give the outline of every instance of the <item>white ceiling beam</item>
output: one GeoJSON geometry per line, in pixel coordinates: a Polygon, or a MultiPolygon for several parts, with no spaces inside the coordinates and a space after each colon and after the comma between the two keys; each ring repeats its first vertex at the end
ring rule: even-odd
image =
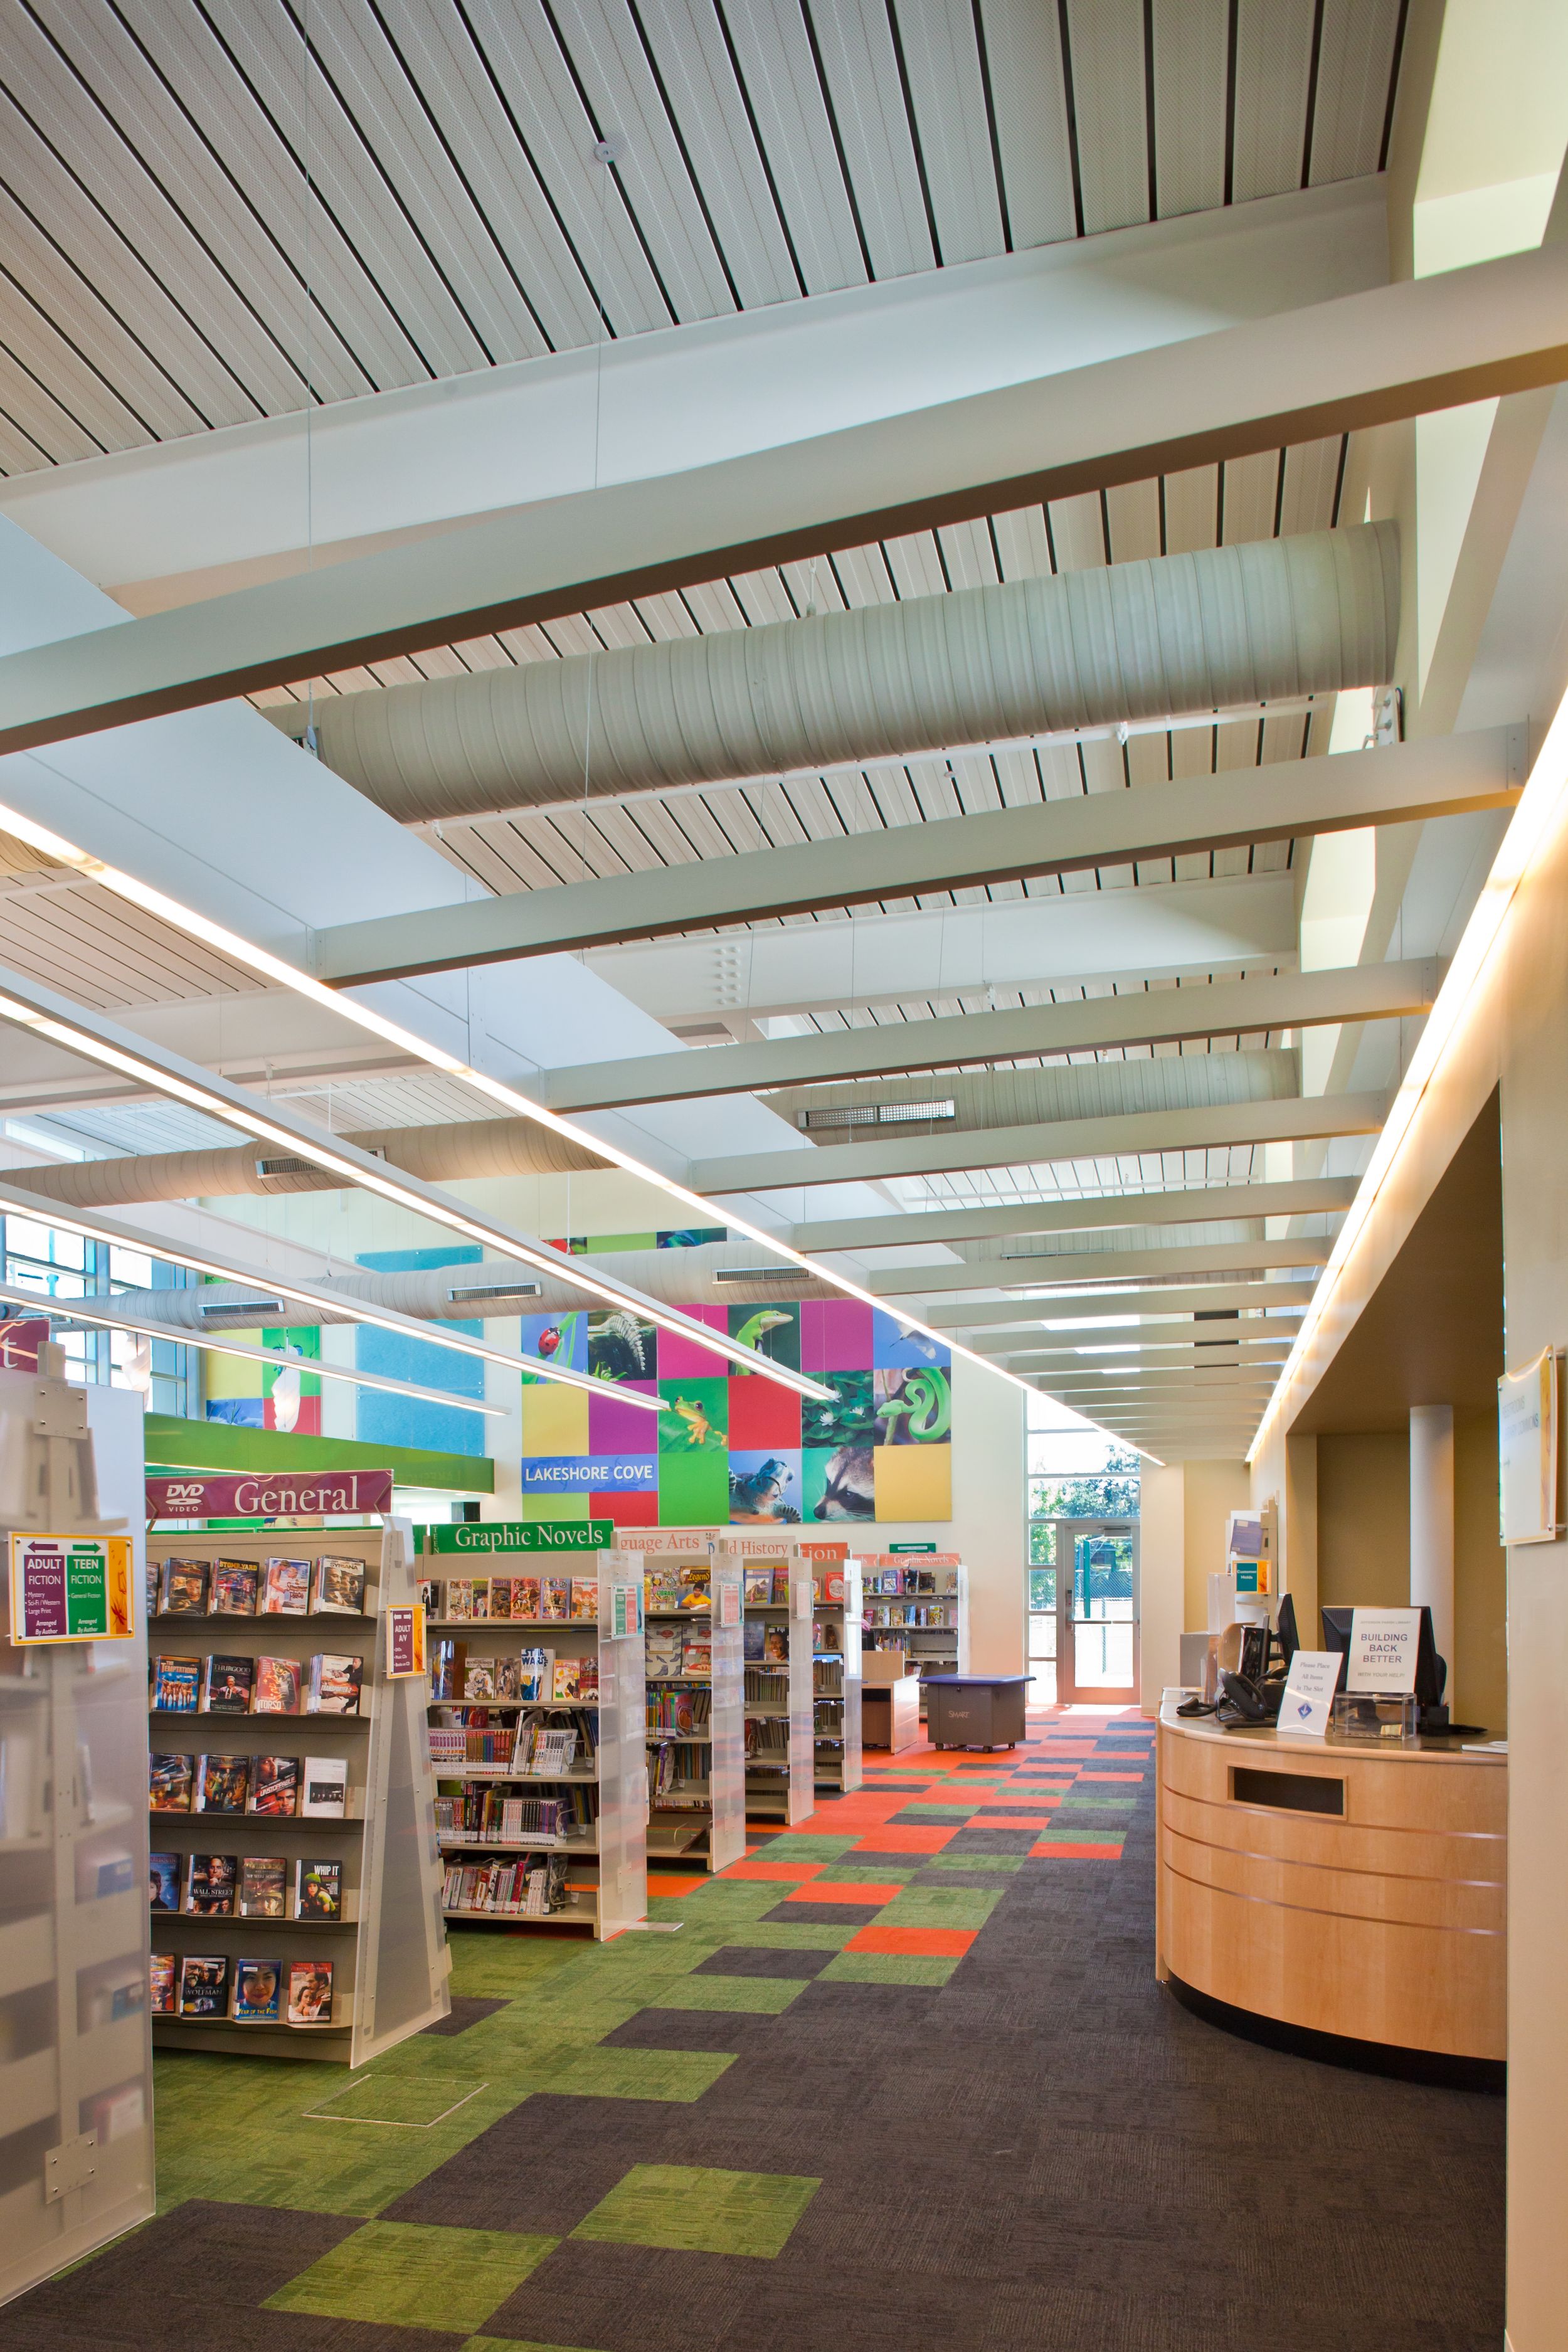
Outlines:
{"type": "Polygon", "coordinates": [[[0,509],[138,614],[336,561],[478,516],[637,478],[663,476],[1170,341],[1387,282],[1384,184],[1370,177],[964,263],[369,395],[38,472],[0,484],[0,509]]]}
{"type": "Polygon", "coordinates": [[[1215,1340],[1177,1339],[1160,1341],[1139,1338],[1121,1345],[1113,1343],[1020,1344],[1021,1334],[1002,1341],[993,1339],[974,1343],[978,1353],[1016,1362],[1026,1356],[1030,1362],[1095,1370],[1102,1366],[1152,1364],[1156,1369],[1173,1365],[1236,1362],[1283,1361],[1289,1351],[1292,1334],[1286,1333],[1266,1338],[1235,1336],[1215,1340]]]}
{"type": "Polygon", "coordinates": [[[956,1130],[949,1135],[817,1147],[796,1152],[773,1152],[691,1161],[687,1180],[693,1190],[711,1196],[1006,1166],[1025,1167],[1102,1157],[1376,1133],[1382,1127],[1387,1098],[1380,1095],[1276,1098],[1184,1109],[1121,1113],[1018,1126],[956,1130]]]}
{"type": "Polygon", "coordinates": [[[542,1076],[542,1097],[548,1108],[563,1112],[921,1072],[959,1066],[1413,1015],[1429,1011],[1443,971],[1438,959],[1341,968],[1141,992],[1016,1010],[916,1021],[551,1070],[542,1076]]]}
{"type": "MultiPolygon", "coordinates": [[[[928,1319],[940,1328],[1008,1325],[1071,1328],[1100,1326],[1131,1316],[1149,1323],[1237,1309],[1247,1313],[1264,1308],[1298,1317],[1310,1301],[1316,1284],[1305,1281],[1254,1281],[1119,1290],[1084,1290],[1059,1300],[1019,1299],[934,1307],[928,1319]]],[[[1251,1320],[1241,1328],[1256,1330],[1265,1326],[1251,1320]]]]}
{"type": "Polygon", "coordinates": [[[730,856],[335,926],[316,933],[310,950],[316,977],[343,987],[796,914],[1185,855],[1514,804],[1523,782],[1523,735],[1499,729],[1194,779],[1063,799],[730,856]]]}
{"type": "Polygon", "coordinates": [[[1568,378],[1568,252],[1545,247],[1464,269],[1357,293],[1269,318],[662,478],[584,492],[403,546],[0,659],[0,751],[34,747],[281,683],[837,549],[1464,404],[1568,378]]]}
{"type": "Polygon", "coordinates": [[[1162,1249],[1109,1252],[1066,1252],[1047,1256],[984,1259],[956,1265],[911,1266],[876,1274],[867,1286],[879,1297],[930,1297],[939,1293],[984,1292],[1107,1279],[1122,1271],[1152,1278],[1275,1267],[1320,1267],[1326,1263],[1332,1245],[1332,1235],[1305,1239],[1226,1243],[1162,1249]]]}
{"type": "Polygon", "coordinates": [[[794,1226],[790,1237],[794,1247],[816,1253],[964,1242],[1054,1233],[1099,1230],[1176,1223],[1206,1223],[1237,1219],[1343,1212],[1353,1200],[1359,1179],[1336,1177],[1054,1199],[1019,1206],[990,1207],[977,1203],[952,1210],[912,1211],[898,1215],[826,1221],[794,1226]]]}

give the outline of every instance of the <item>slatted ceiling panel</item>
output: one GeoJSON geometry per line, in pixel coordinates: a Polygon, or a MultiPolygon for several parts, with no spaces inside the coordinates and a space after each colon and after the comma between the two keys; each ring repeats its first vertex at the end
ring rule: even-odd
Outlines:
{"type": "Polygon", "coordinates": [[[1284,482],[1279,512],[1279,530],[1285,537],[1331,528],[1335,520],[1334,508],[1344,452],[1344,437],[1337,436],[1289,448],[1285,453],[1284,482]]]}
{"type": "Polygon", "coordinates": [[[768,178],[788,235],[793,259],[809,294],[864,283],[868,273],[804,12],[797,0],[749,0],[743,8],[726,6],[716,12],[721,31],[738,66],[747,111],[767,163],[768,178]]]}
{"type": "Polygon", "coordinates": [[[738,599],[732,583],[721,582],[714,584],[687,589],[683,593],[687,607],[698,630],[703,634],[748,626],[746,613],[738,599]]]}
{"type": "Polygon", "coordinates": [[[942,555],[952,587],[956,590],[995,584],[999,578],[995,549],[986,520],[979,519],[940,528],[937,535],[942,555]]]}
{"type": "Polygon", "coordinates": [[[1395,47],[1406,11],[1400,0],[1324,0],[1310,164],[1313,184],[1341,180],[1383,168],[1390,90],[1395,69],[1395,47]]]}
{"type": "Polygon", "coordinates": [[[777,568],[770,568],[763,571],[738,576],[729,583],[744,619],[750,625],[762,625],[795,617],[777,568]]]}
{"type": "Polygon", "coordinates": [[[1236,61],[1237,99],[1232,193],[1236,202],[1283,193],[1306,183],[1304,146],[1313,41],[1315,0],[1244,0],[1238,14],[1236,61]]]}
{"type": "MultiPolygon", "coordinates": [[[[26,205],[44,234],[55,242],[92,285],[112,288],[115,307],[134,333],[167,355],[167,364],[206,417],[229,422],[298,404],[304,394],[304,378],[249,311],[234,305],[230,290],[177,211],[126,150],[107,116],[26,15],[18,10],[12,18],[16,39],[7,48],[4,141],[14,186],[25,185],[26,205]],[[156,271],[144,257],[157,255],[156,271]]],[[[350,373],[340,392],[364,388],[350,373]]]]}
{"type": "Polygon", "coordinates": [[[978,0],[977,17],[984,43],[996,150],[1000,157],[1011,247],[1016,250],[1071,238],[1078,233],[1068,121],[1057,8],[1045,0],[978,0]]]}
{"type": "Polygon", "coordinates": [[[90,886],[74,886],[55,892],[0,894],[0,961],[99,1007],[255,992],[255,976],[150,916],[90,886]]]}
{"type": "Polygon", "coordinates": [[[806,0],[827,103],[848,173],[858,224],[876,278],[897,277],[931,268],[937,262],[903,90],[899,55],[886,10],[873,6],[822,5],[822,0],[806,0]]]}
{"type": "Polygon", "coordinates": [[[9,319],[0,340],[0,370],[4,375],[4,399],[0,408],[0,467],[6,474],[26,472],[47,463],[68,463],[101,454],[104,445],[33,379],[17,350],[9,319]]]}
{"type": "Polygon", "coordinates": [[[1165,549],[1168,553],[1189,553],[1209,549],[1217,544],[1219,504],[1219,467],[1207,466],[1166,476],[1163,483],[1165,549]]]}
{"type": "Polygon", "coordinates": [[[1077,796],[1086,789],[1084,772],[1077,749],[1068,746],[1053,746],[1041,749],[1034,755],[1038,764],[1046,797],[1051,799],[1077,796]]]}
{"type": "Polygon", "coordinates": [[[1084,229],[1089,234],[1145,221],[1150,215],[1142,11],[1136,6],[1106,5],[1104,0],[1066,0],[1084,229]]]}
{"type": "Polygon", "coordinates": [[[1224,201],[1229,0],[1150,0],[1148,20],[1153,66],[1157,216],[1163,218],[1219,206],[1224,201]]]}
{"type": "Polygon", "coordinates": [[[916,131],[942,259],[946,265],[996,255],[1007,248],[993,152],[985,79],[976,35],[973,0],[892,0],[916,131]]]}
{"type": "Polygon", "coordinates": [[[885,559],[900,599],[944,593],[946,586],[934,533],[925,531],[903,538],[891,539],[883,543],[885,559]]]}
{"type": "Polygon", "coordinates": [[[1057,571],[1064,572],[1103,565],[1109,561],[1105,541],[1103,510],[1097,493],[1086,493],[1068,499],[1051,500],[1048,507],[1050,541],[1055,552],[1057,571]]]}
{"type": "Polygon", "coordinates": [[[834,559],[834,567],[841,593],[850,609],[892,603],[898,599],[887,563],[879,546],[838,551],[834,559]]]}
{"type": "Polygon", "coordinates": [[[1053,569],[1043,507],[1034,506],[993,518],[992,526],[1002,562],[1003,577],[1008,581],[1030,577],[1050,577],[1053,569]]]}
{"type": "Polygon", "coordinates": [[[1158,481],[1148,481],[1118,487],[1107,491],[1102,523],[1109,520],[1111,559],[1117,562],[1157,557],[1163,552],[1158,481]]]}
{"type": "Polygon", "coordinates": [[[796,615],[846,609],[846,601],[838,584],[832,561],[826,556],[812,561],[786,563],[779,568],[779,575],[796,615]]]}

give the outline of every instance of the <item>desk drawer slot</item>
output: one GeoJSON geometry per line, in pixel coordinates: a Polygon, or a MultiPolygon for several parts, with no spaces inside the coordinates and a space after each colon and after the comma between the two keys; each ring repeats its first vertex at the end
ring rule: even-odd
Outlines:
{"type": "Polygon", "coordinates": [[[1233,1767],[1230,1773],[1232,1801],[1285,1811],[1344,1817],[1344,1780],[1335,1778],[1233,1767]]]}

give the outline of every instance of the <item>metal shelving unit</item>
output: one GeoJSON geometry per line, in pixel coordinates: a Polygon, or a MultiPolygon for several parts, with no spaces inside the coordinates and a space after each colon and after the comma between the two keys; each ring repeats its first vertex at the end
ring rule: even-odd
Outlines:
{"type": "Polygon", "coordinates": [[[743,1583],[739,1562],[717,1557],[716,1546],[706,1544],[663,1552],[647,1549],[619,1556],[645,1580],[645,1609],[650,1650],[660,1629],[685,1629],[710,1642],[710,1673],[649,1673],[644,1738],[654,1758],[647,1838],[648,1857],[718,1872],[743,1856],[745,1845],[745,1784],[742,1655],[743,1583]],[[660,1701],[682,1691],[703,1695],[708,1717],[691,1732],[648,1721],[660,1701]],[[685,1768],[661,1790],[658,1752],[661,1748],[705,1751],[706,1777],[696,1780],[685,1768]],[[670,1599],[678,1590],[689,1596],[684,1605],[670,1599]]]}
{"type": "MultiPolygon", "coordinates": [[[[863,1594],[863,1633],[866,1647],[902,1649],[908,1658],[910,1673],[921,1676],[968,1672],[969,1655],[966,1569],[958,1554],[879,1554],[859,1556],[854,1563],[860,1572],[863,1594]]],[[[926,1711],[922,1690],[921,1717],[926,1711]]]]}
{"type": "Polygon", "coordinates": [[[814,1775],[816,1787],[848,1793],[863,1784],[861,1683],[862,1601],[858,1564],[848,1559],[823,1559],[820,1549],[805,1548],[814,1579],[813,1638],[814,1775]]]}
{"type": "Polygon", "coordinates": [[[760,1628],[765,1646],[784,1654],[771,1658],[742,1655],[746,1811],[752,1819],[795,1823],[814,1809],[811,1568],[786,1541],[735,1536],[717,1539],[715,1558],[739,1567],[744,1584],[743,1629],[760,1628]],[[762,1579],[769,1588],[765,1601],[756,1588],[762,1579]]]}

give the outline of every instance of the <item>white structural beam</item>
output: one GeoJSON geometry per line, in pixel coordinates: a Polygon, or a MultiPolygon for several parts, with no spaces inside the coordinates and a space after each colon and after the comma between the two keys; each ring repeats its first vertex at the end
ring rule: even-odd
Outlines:
{"type": "Polygon", "coordinates": [[[874,1276],[868,1286],[879,1297],[930,1297],[943,1292],[1046,1289],[1074,1283],[1104,1281],[1121,1272],[1154,1278],[1272,1267],[1322,1266],[1331,1254],[1332,1236],[1300,1239],[1226,1243],[1163,1249],[1114,1252],[1066,1252],[1045,1256],[982,1259],[957,1265],[932,1265],[900,1268],[874,1276]]]}
{"type": "Polygon", "coordinates": [[[1385,282],[1388,275],[1383,183],[1372,177],[954,266],[366,396],[26,476],[0,485],[0,509],[140,613],[315,564],[503,509],[700,466],[1140,350],[1385,282]]]}
{"type": "Polygon", "coordinates": [[[1160,990],[1010,1011],[935,1018],[552,1070],[543,1079],[542,1098],[550,1108],[564,1112],[902,1074],[998,1061],[1414,1015],[1428,1011],[1441,977],[1442,964],[1432,958],[1160,990]]]}
{"type": "Polygon", "coordinates": [[[931,1243],[951,1244],[1043,1234],[1127,1228],[1161,1223],[1207,1223],[1237,1219],[1343,1212],[1354,1198],[1358,1181],[1351,1176],[1060,1198],[1016,1206],[994,1207],[977,1203],[952,1210],[913,1211],[899,1215],[825,1221],[794,1226],[790,1237],[795,1248],[814,1252],[855,1251],[931,1243]]]}
{"type": "MultiPolygon", "coordinates": [[[[933,1307],[929,1320],[939,1328],[1021,1325],[1057,1328],[1099,1326],[1136,1318],[1140,1323],[1163,1324],[1191,1317],[1237,1310],[1249,1316],[1257,1309],[1299,1317],[1312,1298],[1314,1283],[1258,1280],[1164,1287],[1086,1289],[1055,1301],[1026,1297],[933,1307]]],[[[1266,1327],[1254,1318],[1240,1327],[1254,1331],[1266,1327]]]]}
{"type": "Polygon", "coordinates": [[[683,472],[579,493],[489,520],[0,660],[0,751],[34,747],[261,688],[886,537],[1133,481],[1553,383],[1568,377],[1568,251],[1542,249],[1349,296],[683,472]]]}
{"type": "Polygon", "coordinates": [[[1295,883],[1289,872],[1052,895],[752,929],[742,939],[668,939],[589,951],[587,969],[665,1024],[848,1013],[966,993],[1118,982],[1141,988],[1147,981],[1294,964],[1297,951],[1295,883]]]}
{"type": "Polygon", "coordinates": [[[1522,786],[1523,734],[1499,729],[1200,778],[1068,798],[733,856],[332,927],[317,934],[310,951],[314,974],[337,987],[482,964],[930,893],[1150,861],[1252,844],[1512,805],[1522,786]]]}
{"type": "Polygon", "coordinates": [[[1380,1130],[1387,1104],[1383,1095],[1277,1098],[1188,1109],[1123,1113],[1020,1126],[956,1130],[945,1136],[816,1147],[801,1152],[753,1154],[692,1161],[688,1180],[693,1190],[710,1196],[1003,1166],[1027,1166],[1119,1155],[1370,1134],[1380,1130]]]}
{"type": "Polygon", "coordinates": [[[1213,1365],[1232,1362],[1283,1361],[1289,1351],[1291,1334],[1284,1333],[1268,1338],[1234,1337],[1215,1340],[1187,1339],[1162,1342],[1141,1339],[1125,1344],[1020,1345],[1017,1336],[1006,1341],[984,1340],[977,1344],[976,1352],[1016,1360],[1024,1356],[1036,1364],[1050,1363],[1093,1371],[1111,1364],[1131,1369],[1147,1362],[1156,1369],[1185,1365],[1213,1365]]]}

